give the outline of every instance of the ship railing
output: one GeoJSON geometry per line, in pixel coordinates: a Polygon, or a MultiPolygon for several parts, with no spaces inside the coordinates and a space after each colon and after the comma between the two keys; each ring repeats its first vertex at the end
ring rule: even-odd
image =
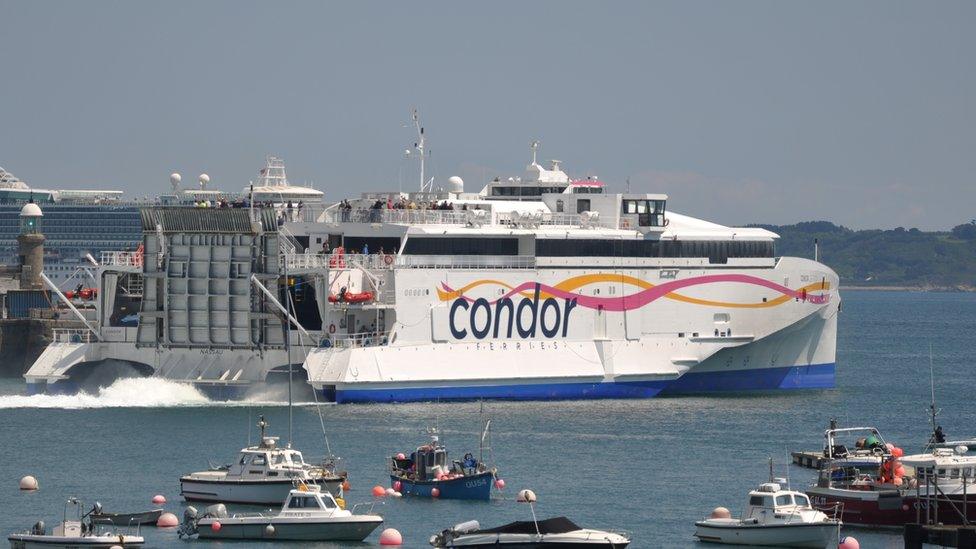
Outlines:
{"type": "Polygon", "coordinates": [[[468,223],[468,212],[463,210],[403,209],[347,209],[337,208],[324,211],[323,221],[327,223],[377,223],[400,224],[429,224],[462,225],[468,223]]]}
{"type": "Polygon", "coordinates": [[[143,265],[144,253],[136,251],[103,251],[101,254],[101,265],[114,266],[125,266],[140,267],[143,265]]]}
{"type": "Polygon", "coordinates": [[[56,343],[92,343],[92,332],[86,329],[54,329],[52,332],[52,340],[56,343]]]}
{"type": "Polygon", "coordinates": [[[434,269],[530,269],[535,267],[536,261],[535,256],[524,256],[520,255],[510,256],[463,255],[401,255],[396,257],[395,265],[399,268],[434,269]]]}
{"type": "Polygon", "coordinates": [[[564,213],[539,212],[512,212],[498,213],[496,219],[498,224],[515,227],[530,228],[540,226],[590,227],[595,228],[606,228],[615,229],[619,228],[616,222],[608,219],[601,219],[597,216],[580,214],[564,213]]]}
{"type": "Polygon", "coordinates": [[[392,254],[340,254],[334,253],[326,254],[306,252],[307,253],[284,253],[283,257],[289,270],[304,269],[323,269],[327,267],[333,269],[363,269],[369,271],[386,270],[392,269],[396,263],[396,257],[392,254]]]}
{"type": "MultiPolygon", "coordinates": [[[[377,503],[375,500],[371,502],[362,502],[354,504],[350,511],[354,516],[361,507],[365,511],[361,514],[371,515],[374,514],[374,508],[377,503]]],[[[379,504],[384,506],[385,502],[381,501],[380,500],[379,504]]]]}
{"type": "Polygon", "coordinates": [[[334,347],[339,349],[369,347],[386,345],[389,341],[392,331],[378,332],[380,331],[371,331],[369,332],[358,333],[339,336],[329,335],[323,337],[320,343],[320,347],[334,347]]]}

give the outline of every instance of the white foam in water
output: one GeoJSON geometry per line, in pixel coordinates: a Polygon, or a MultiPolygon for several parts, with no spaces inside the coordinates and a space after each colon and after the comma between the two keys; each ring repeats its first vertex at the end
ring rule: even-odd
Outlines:
{"type": "Polygon", "coordinates": [[[58,408],[69,409],[131,407],[168,407],[211,406],[218,403],[212,401],[194,387],[188,384],[159,378],[132,378],[120,378],[107,387],[100,388],[96,394],[82,392],[71,395],[12,395],[0,396],[0,409],[19,408],[58,408]]]}

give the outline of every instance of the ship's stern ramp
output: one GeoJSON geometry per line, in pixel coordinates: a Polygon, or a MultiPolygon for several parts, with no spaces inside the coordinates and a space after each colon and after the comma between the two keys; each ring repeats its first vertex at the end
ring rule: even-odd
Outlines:
{"type": "MultiPolygon", "coordinates": [[[[137,375],[153,375],[193,384],[211,394],[231,397],[244,392],[252,384],[265,382],[268,372],[287,363],[282,326],[267,299],[252,284],[252,276],[276,289],[280,275],[280,243],[273,209],[259,209],[253,213],[243,208],[143,208],[143,246],[138,263],[142,278],[137,313],[116,326],[111,314],[103,314],[97,333],[74,333],[57,338],[24,376],[38,391],[70,386],[72,379],[96,367],[91,364],[119,363],[129,365],[137,375]]],[[[114,290],[116,285],[103,283],[100,294],[114,290]]],[[[104,264],[101,270],[108,273],[113,267],[104,264]]],[[[116,301],[106,296],[106,302],[116,301]]]]}

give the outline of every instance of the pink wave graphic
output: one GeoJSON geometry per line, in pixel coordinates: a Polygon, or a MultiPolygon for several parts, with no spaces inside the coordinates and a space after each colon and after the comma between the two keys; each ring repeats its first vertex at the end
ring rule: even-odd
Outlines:
{"type": "MultiPolygon", "coordinates": [[[[664,283],[627,296],[615,297],[607,297],[587,296],[555,288],[545,284],[539,284],[540,292],[545,292],[566,299],[576,299],[578,305],[588,308],[619,312],[640,308],[674,291],[694,286],[719,282],[734,282],[762,286],[776,291],[782,294],[816,304],[826,303],[829,299],[829,294],[813,295],[804,293],[758,277],[738,274],[723,274],[721,275],[709,275],[664,283]]],[[[524,282],[497,299],[488,303],[495,304],[500,300],[525,291],[534,292],[537,282],[524,282]]],[[[449,293],[455,291],[443,282],[441,287],[449,293]]],[[[461,298],[473,303],[472,298],[462,295],[461,298]]]]}

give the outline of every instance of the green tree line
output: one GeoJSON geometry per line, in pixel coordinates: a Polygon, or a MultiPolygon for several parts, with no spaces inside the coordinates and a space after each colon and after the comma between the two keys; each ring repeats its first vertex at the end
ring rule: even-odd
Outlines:
{"type": "Polygon", "coordinates": [[[961,224],[946,232],[928,232],[900,227],[890,230],[854,230],[825,221],[812,221],[782,226],[761,224],[752,226],[765,228],[780,235],[777,245],[777,256],[813,257],[815,239],[819,242],[821,261],[835,270],[840,277],[842,285],[867,286],[907,286],[923,288],[939,288],[976,289],[976,219],[968,223],[961,224]]]}

